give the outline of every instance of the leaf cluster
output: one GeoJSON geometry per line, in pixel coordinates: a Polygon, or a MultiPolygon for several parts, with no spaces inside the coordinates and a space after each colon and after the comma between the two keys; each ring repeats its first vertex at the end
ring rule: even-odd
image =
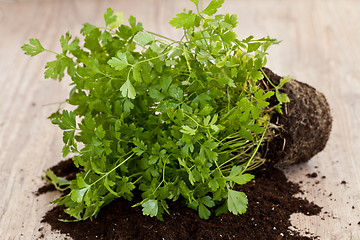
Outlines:
{"type": "MultiPolygon", "coordinates": [[[[52,122],[63,131],[63,156],[74,153],[73,162],[81,170],[71,182],[56,177],[51,171],[46,172],[49,180],[60,189],[70,189],[68,194],[54,201],[59,205],[65,205],[67,213],[77,221],[95,217],[101,208],[120,197],[131,200],[135,190],[141,191],[142,201],[134,206],[142,206],[143,214],[163,219],[163,213],[169,213],[168,201],[182,201],[189,207],[198,211],[200,218],[208,219],[211,214],[210,210],[216,206],[216,214],[227,212],[238,214],[246,212],[248,200],[245,193],[234,190],[234,184],[245,184],[255,176],[245,172],[260,165],[265,161],[258,152],[259,147],[267,138],[270,132],[269,125],[270,116],[269,99],[275,94],[280,104],[287,101],[286,96],[281,94],[277,85],[275,91],[262,89],[262,81],[267,81],[262,70],[266,63],[267,48],[279,41],[268,37],[256,39],[252,36],[240,41],[233,30],[237,24],[237,15],[215,13],[225,0],[212,0],[206,8],[200,11],[198,0],[190,0],[196,5],[196,12],[185,11],[178,14],[169,22],[174,28],[183,28],[184,36],[179,42],[145,30],[135,17],[131,16],[125,25],[123,14],[114,12],[110,7],[104,15],[105,27],[99,27],[86,23],[81,30],[85,43],[81,46],[79,39],[67,33],[60,38],[62,52],[56,53],[56,60],[46,63],[45,78],[62,80],[66,72],[70,77],[73,87],[66,102],[76,107],[73,111],[59,109],[52,117],[52,122]]],[[[38,39],[30,39],[30,43],[22,47],[26,54],[33,56],[45,51],[51,52],[43,47],[38,39]]]]}

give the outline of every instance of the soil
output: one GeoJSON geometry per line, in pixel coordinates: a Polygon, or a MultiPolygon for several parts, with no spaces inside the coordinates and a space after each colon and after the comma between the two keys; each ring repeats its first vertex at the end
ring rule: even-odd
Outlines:
{"type": "MultiPolygon", "coordinates": [[[[203,220],[199,218],[197,213],[180,202],[168,202],[171,210],[170,215],[164,215],[164,222],[143,215],[140,207],[133,208],[132,205],[141,200],[137,194],[132,202],[121,199],[115,200],[101,211],[96,219],[76,223],[67,223],[58,221],[58,219],[66,219],[67,215],[63,211],[63,207],[55,207],[44,216],[43,221],[51,226],[52,230],[57,230],[75,240],[86,239],[157,239],[241,239],[249,240],[277,239],[314,239],[314,236],[307,237],[300,234],[290,223],[290,215],[294,213],[302,213],[306,215],[316,215],[321,212],[321,207],[293,195],[301,192],[299,185],[288,181],[282,170],[268,166],[253,171],[256,176],[254,180],[245,185],[237,186],[237,190],[245,191],[249,200],[248,210],[245,214],[236,216],[230,213],[217,216],[213,214],[209,220],[203,220]]],[[[76,170],[70,159],[61,162],[51,169],[69,179],[73,179],[76,170]]],[[[43,187],[40,194],[50,190],[43,187]]]]}
{"type": "MultiPolygon", "coordinates": [[[[117,199],[101,210],[96,219],[75,223],[67,223],[58,221],[58,219],[67,219],[62,207],[55,207],[44,216],[43,221],[51,226],[52,230],[60,231],[75,240],[82,239],[210,239],[242,239],[249,240],[276,239],[315,239],[315,236],[303,236],[291,225],[290,216],[294,213],[302,213],[306,215],[316,215],[321,212],[321,207],[293,195],[301,192],[300,185],[288,181],[286,177],[279,167],[307,161],[324,148],[330,134],[332,121],[329,106],[324,96],[313,88],[306,84],[292,80],[284,85],[283,91],[287,93],[291,101],[283,106],[284,115],[276,114],[272,116],[272,122],[280,127],[277,135],[268,142],[267,148],[272,151],[262,150],[263,155],[271,160],[262,167],[253,172],[255,179],[243,186],[236,186],[237,190],[245,192],[249,199],[248,210],[244,215],[223,214],[215,217],[214,212],[209,220],[201,220],[196,212],[187,207],[179,201],[168,203],[171,211],[169,215],[164,214],[164,221],[142,215],[141,207],[130,207],[140,201],[140,196],[136,193],[132,203],[122,199],[117,199]]],[[[70,179],[74,179],[77,170],[70,159],[62,162],[52,168],[56,175],[70,179]]],[[[278,84],[281,78],[264,67],[264,71],[273,83],[278,84]]],[[[47,185],[38,190],[38,195],[55,189],[47,185]]],[[[308,178],[316,178],[315,174],[309,174],[308,178]]]]}
{"type": "MultiPolygon", "coordinates": [[[[267,153],[266,157],[272,160],[276,166],[281,167],[296,163],[305,162],[312,158],[316,154],[323,150],[329,138],[332,126],[332,119],[329,105],[324,95],[312,87],[305,83],[293,79],[284,85],[281,91],[286,93],[290,99],[289,103],[284,104],[282,108],[283,114],[274,114],[270,121],[280,127],[278,135],[268,143],[267,149],[273,149],[267,153]]],[[[279,84],[281,77],[272,72],[270,69],[264,68],[264,72],[275,85],[279,84]]]]}

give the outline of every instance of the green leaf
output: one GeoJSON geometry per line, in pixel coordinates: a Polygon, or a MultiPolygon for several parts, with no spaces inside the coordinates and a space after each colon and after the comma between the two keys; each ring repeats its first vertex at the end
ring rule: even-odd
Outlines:
{"type": "Polygon", "coordinates": [[[208,105],[207,105],[202,109],[201,110],[198,114],[199,115],[208,115],[212,112],[213,108],[212,106],[208,105]]]}
{"type": "Polygon", "coordinates": [[[261,89],[259,89],[254,95],[256,99],[257,103],[257,105],[259,108],[263,108],[269,105],[269,102],[264,101],[264,100],[269,98],[274,95],[274,93],[273,91],[269,91],[264,94],[264,91],[261,89]]]}
{"type": "Polygon", "coordinates": [[[212,179],[208,184],[209,188],[213,191],[215,191],[219,188],[219,184],[217,180],[216,179],[212,179]]]}
{"type": "Polygon", "coordinates": [[[224,0],[212,0],[209,4],[201,13],[203,13],[209,16],[210,16],[214,15],[217,11],[217,9],[221,7],[224,2],[224,0]]]}
{"type": "Polygon", "coordinates": [[[71,39],[72,38],[69,32],[65,33],[67,34],[61,36],[60,41],[61,46],[64,53],[68,51],[74,51],[78,49],[79,47],[79,40],[80,39],[76,38],[69,44],[69,42],[71,39]]]}
{"type": "Polygon", "coordinates": [[[281,78],[279,85],[275,88],[279,89],[282,88],[285,84],[291,80],[291,77],[289,76],[288,76],[281,78]]]}
{"type": "Polygon", "coordinates": [[[70,152],[70,147],[68,145],[64,145],[62,149],[62,157],[65,158],[70,152]]]}
{"type": "Polygon", "coordinates": [[[194,135],[196,134],[196,129],[192,129],[192,128],[186,125],[183,125],[180,130],[180,132],[185,133],[183,134],[194,135]]]}
{"type": "Polygon", "coordinates": [[[141,65],[139,64],[135,64],[133,68],[133,77],[136,82],[142,82],[141,69],[141,65]]]}
{"type": "Polygon", "coordinates": [[[80,32],[80,33],[85,36],[88,35],[94,30],[98,29],[99,28],[91,24],[87,23],[85,23],[84,25],[83,23],[83,27],[80,32]]]}
{"type": "Polygon", "coordinates": [[[133,138],[133,142],[136,147],[134,149],[133,147],[133,152],[134,152],[139,156],[143,154],[147,149],[147,147],[143,141],[136,138],[133,138]]]}
{"type": "Polygon", "coordinates": [[[124,13],[122,12],[115,12],[114,16],[116,17],[115,21],[112,21],[113,20],[111,17],[111,23],[107,24],[111,30],[112,29],[113,29],[121,25],[122,23],[123,25],[124,19],[124,13]]]}
{"type": "Polygon", "coordinates": [[[119,71],[120,71],[127,67],[129,64],[128,65],[126,54],[121,52],[118,52],[117,55],[117,57],[112,57],[108,62],[109,65],[119,71]]]}
{"type": "Polygon", "coordinates": [[[47,62],[46,66],[45,67],[45,78],[50,78],[55,80],[56,79],[59,77],[61,79],[64,75],[63,73],[65,69],[65,66],[62,66],[60,61],[56,60],[56,61],[47,62]]]}
{"type": "Polygon", "coordinates": [[[61,120],[58,120],[56,119],[51,122],[54,124],[60,125],[58,126],[63,130],[77,129],[76,128],[76,115],[71,111],[63,110],[61,120]]]}
{"type": "Polygon", "coordinates": [[[132,195],[132,190],[136,188],[135,187],[134,183],[130,182],[128,177],[121,177],[121,181],[119,181],[117,182],[118,186],[117,185],[117,190],[121,196],[122,196],[126,199],[130,201],[132,199],[133,193],[132,195]]]}
{"type": "Polygon", "coordinates": [[[187,13],[184,12],[176,14],[176,17],[172,18],[169,22],[173,27],[178,28],[185,28],[198,27],[200,23],[200,17],[197,15],[193,13],[187,13]]]}
{"type": "Polygon", "coordinates": [[[226,34],[221,35],[221,39],[222,39],[224,43],[230,46],[232,45],[232,41],[233,43],[236,39],[236,37],[237,37],[235,32],[229,31],[225,33],[226,34]]]}
{"type": "Polygon", "coordinates": [[[76,180],[78,181],[76,181],[79,188],[90,188],[90,185],[87,184],[82,176],[79,175],[79,177],[78,175],[76,180]]]}
{"type": "Polygon", "coordinates": [[[164,99],[165,97],[161,92],[155,89],[150,89],[149,94],[150,97],[156,101],[160,101],[164,99]]]}
{"type": "Polygon", "coordinates": [[[104,139],[105,135],[105,132],[102,125],[101,125],[97,126],[97,127],[95,131],[95,135],[97,136],[97,138],[101,140],[104,139]]]}
{"type": "Polygon", "coordinates": [[[124,110],[124,112],[130,112],[132,108],[133,109],[134,108],[134,104],[128,99],[127,98],[124,102],[123,106],[124,110]]]}
{"type": "Polygon", "coordinates": [[[227,213],[228,211],[227,202],[224,203],[224,204],[215,210],[216,217],[217,216],[221,214],[227,213]]]}
{"type": "Polygon", "coordinates": [[[183,90],[175,85],[174,84],[170,86],[169,91],[170,96],[179,101],[182,101],[183,99],[183,90]]]}
{"type": "Polygon", "coordinates": [[[245,193],[229,189],[228,188],[227,204],[228,210],[232,213],[236,215],[245,213],[247,209],[248,200],[245,194],[245,193]]]}
{"type": "Polygon", "coordinates": [[[259,42],[252,42],[248,43],[248,51],[246,52],[252,52],[258,50],[258,49],[261,45],[261,43],[259,42]]]}
{"type": "Polygon", "coordinates": [[[169,87],[172,82],[172,77],[170,75],[166,74],[165,74],[161,76],[160,80],[160,84],[162,91],[167,92],[169,87]]]}
{"type": "Polygon", "coordinates": [[[26,55],[34,56],[44,51],[46,51],[45,50],[38,39],[29,39],[29,43],[32,45],[26,44],[25,44],[21,47],[23,51],[24,51],[26,55]]]}
{"type": "Polygon", "coordinates": [[[202,219],[208,219],[211,214],[211,213],[207,208],[207,207],[211,207],[215,206],[215,203],[210,196],[205,196],[199,199],[198,200],[199,204],[198,209],[199,217],[202,219]]]}
{"type": "Polygon", "coordinates": [[[206,140],[201,146],[199,155],[201,160],[203,161],[207,161],[208,160],[211,162],[216,161],[218,156],[218,153],[212,150],[215,149],[217,147],[217,143],[211,140],[206,140]]]}
{"type": "Polygon", "coordinates": [[[214,207],[215,205],[215,203],[210,196],[206,196],[202,197],[200,200],[199,198],[199,202],[207,206],[208,207],[214,207]]]}
{"type": "Polygon", "coordinates": [[[135,99],[136,95],[136,91],[135,89],[129,80],[128,80],[121,86],[120,90],[123,96],[131,99],[135,99]]]}
{"type": "Polygon", "coordinates": [[[104,19],[106,24],[106,26],[110,26],[109,25],[117,20],[117,18],[114,14],[113,16],[114,10],[113,12],[112,8],[109,7],[104,15],[104,19]]]}
{"type": "Polygon", "coordinates": [[[132,33],[135,34],[140,31],[143,31],[144,30],[142,26],[142,23],[138,23],[136,22],[136,18],[134,16],[130,16],[129,21],[128,19],[131,29],[132,33]]]}
{"type": "Polygon", "coordinates": [[[224,18],[224,22],[228,23],[228,24],[232,25],[232,28],[235,28],[237,26],[237,22],[238,23],[236,14],[226,14],[224,18]]]}
{"type": "Polygon", "coordinates": [[[60,190],[62,191],[66,189],[61,188],[61,187],[70,185],[72,182],[66,179],[61,177],[57,177],[52,170],[51,171],[50,169],[43,172],[46,174],[46,178],[45,179],[50,183],[54,185],[56,189],[60,190]]]}
{"type": "Polygon", "coordinates": [[[141,204],[142,208],[143,207],[142,211],[144,215],[148,215],[152,217],[157,216],[158,214],[159,208],[158,201],[154,199],[150,199],[141,204]]]}
{"type": "Polygon", "coordinates": [[[80,203],[82,202],[84,197],[87,192],[88,192],[89,188],[83,188],[79,189],[76,189],[71,191],[71,200],[73,200],[75,202],[80,203]]]}
{"type": "Polygon", "coordinates": [[[153,42],[155,39],[153,35],[145,31],[141,31],[143,32],[138,32],[134,37],[134,41],[138,43],[140,46],[144,47],[149,44],[153,42]]]}
{"type": "Polygon", "coordinates": [[[209,218],[211,214],[211,212],[203,205],[205,204],[200,204],[198,208],[199,217],[202,219],[209,219],[209,218]]]}
{"type": "Polygon", "coordinates": [[[275,92],[277,100],[281,103],[285,103],[290,102],[290,100],[287,94],[285,93],[280,93],[280,91],[276,89],[276,94],[275,92]]]}
{"type": "Polygon", "coordinates": [[[230,176],[225,177],[225,180],[230,181],[232,181],[240,185],[242,185],[250,181],[254,178],[254,175],[249,174],[245,173],[246,174],[241,174],[242,168],[241,166],[233,166],[229,175],[230,176]]]}
{"type": "Polygon", "coordinates": [[[64,131],[63,134],[63,142],[66,144],[72,145],[74,142],[74,140],[75,130],[71,130],[69,131],[64,131]]]}

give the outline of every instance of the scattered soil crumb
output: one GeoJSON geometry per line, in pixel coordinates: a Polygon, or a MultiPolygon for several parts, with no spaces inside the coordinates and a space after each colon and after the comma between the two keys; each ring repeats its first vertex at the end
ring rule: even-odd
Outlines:
{"type": "MultiPolygon", "coordinates": [[[[249,201],[248,210],[244,215],[223,214],[216,217],[213,211],[210,220],[203,220],[199,218],[197,212],[193,211],[179,201],[173,202],[169,201],[170,215],[165,214],[163,223],[157,219],[143,215],[140,207],[130,207],[141,200],[139,194],[135,194],[134,200],[130,202],[122,199],[117,199],[101,210],[96,219],[82,222],[66,223],[57,220],[69,218],[63,211],[63,207],[55,207],[44,215],[42,222],[48,223],[53,231],[59,231],[75,240],[94,239],[149,239],[243,239],[247,240],[286,239],[318,239],[310,234],[303,236],[290,224],[290,216],[294,213],[302,213],[306,215],[318,215],[322,208],[302,198],[294,197],[294,194],[301,192],[299,185],[288,181],[283,172],[276,168],[269,167],[255,170],[256,180],[235,188],[246,193],[249,201]]],[[[75,176],[71,167],[66,170],[71,170],[68,175],[64,173],[63,177],[75,176]]],[[[61,163],[64,167],[66,164],[61,163]]]]}
{"type": "Polygon", "coordinates": [[[37,238],[40,239],[44,239],[45,237],[44,232],[43,234],[44,227],[40,227],[38,230],[40,233],[41,231],[41,235],[37,238]]]}
{"type": "Polygon", "coordinates": [[[340,182],[342,183],[340,184],[346,185],[348,183],[344,180],[340,182]]]}
{"type": "Polygon", "coordinates": [[[311,173],[309,173],[305,175],[309,178],[315,178],[319,175],[315,172],[311,173]]]}

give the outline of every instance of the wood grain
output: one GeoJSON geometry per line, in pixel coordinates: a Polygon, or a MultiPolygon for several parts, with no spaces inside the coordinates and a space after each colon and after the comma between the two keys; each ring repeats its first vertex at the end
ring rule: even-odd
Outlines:
{"type": "MultiPolygon", "coordinates": [[[[220,12],[238,13],[239,21],[238,34],[240,38],[252,35],[259,37],[269,35],[283,41],[280,45],[272,48],[268,60],[268,67],[278,74],[292,76],[315,87],[326,95],[330,104],[333,116],[333,130],[327,147],[307,164],[292,167],[286,170],[287,176],[295,182],[301,181],[305,197],[323,207],[322,213],[318,216],[308,217],[297,215],[292,216],[292,223],[299,229],[312,232],[324,239],[360,239],[360,160],[360,63],[360,2],[356,0],[298,0],[294,1],[276,0],[227,0],[220,12]],[[306,173],[318,172],[318,177],[314,179],[307,178],[306,173]]],[[[138,0],[124,1],[68,0],[57,1],[12,1],[0,2],[0,154],[0,239],[36,239],[40,236],[39,228],[44,228],[45,239],[63,239],[64,236],[50,232],[49,227],[39,222],[48,208],[49,202],[56,197],[57,193],[51,193],[37,197],[33,194],[43,183],[41,179],[42,170],[52,166],[61,160],[62,139],[60,131],[45,118],[57,108],[59,104],[45,105],[63,101],[68,93],[68,78],[62,83],[43,79],[44,64],[54,58],[51,54],[42,54],[33,59],[24,55],[19,47],[30,38],[39,38],[46,48],[59,50],[58,38],[68,30],[77,37],[82,23],[90,22],[96,25],[103,25],[103,12],[110,6],[117,10],[124,12],[126,16],[133,15],[149,30],[180,39],[181,31],[169,28],[167,23],[171,17],[184,8],[192,9],[190,1],[155,0],[145,1],[138,0]]]]}

